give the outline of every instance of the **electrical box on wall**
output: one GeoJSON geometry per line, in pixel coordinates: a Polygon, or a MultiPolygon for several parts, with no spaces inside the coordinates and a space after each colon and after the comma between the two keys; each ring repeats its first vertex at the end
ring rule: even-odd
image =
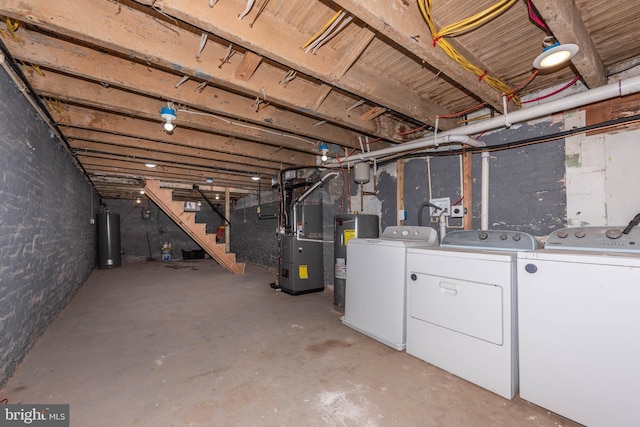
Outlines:
{"type": "Polygon", "coordinates": [[[429,213],[431,217],[435,216],[439,216],[445,209],[450,216],[451,210],[451,206],[450,197],[445,198],[441,198],[431,199],[430,198],[429,203],[436,206],[441,209],[436,210],[434,207],[430,207],[429,213]]]}
{"type": "Polygon", "coordinates": [[[465,213],[465,208],[461,205],[456,205],[451,207],[450,216],[450,217],[457,218],[463,217],[465,213]]]}

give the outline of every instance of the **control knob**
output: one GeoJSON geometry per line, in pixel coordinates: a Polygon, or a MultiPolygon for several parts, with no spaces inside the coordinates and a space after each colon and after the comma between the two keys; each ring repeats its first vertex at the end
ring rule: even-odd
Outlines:
{"type": "Polygon", "coordinates": [[[501,240],[507,240],[508,237],[506,233],[504,233],[499,236],[501,240]]]}
{"type": "Polygon", "coordinates": [[[521,240],[521,236],[520,234],[516,234],[512,237],[514,241],[519,241],[521,240]]]}
{"type": "Polygon", "coordinates": [[[608,229],[605,233],[606,236],[611,239],[617,239],[621,237],[623,233],[622,232],[621,230],[617,229],[608,229]]]}
{"type": "Polygon", "coordinates": [[[568,237],[568,231],[566,230],[562,230],[558,232],[557,235],[560,238],[564,238],[568,237]]]}
{"type": "Polygon", "coordinates": [[[483,231],[478,234],[478,238],[481,240],[486,240],[488,237],[488,233],[484,231],[483,231]]]}
{"type": "Polygon", "coordinates": [[[585,231],[581,230],[577,231],[574,234],[576,238],[584,238],[586,235],[585,231]]]}
{"type": "Polygon", "coordinates": [[[405,237],[409,235],[411,233],[407,230],[403,230],[401,233],[403,237],[404,236],[405,237]]]}

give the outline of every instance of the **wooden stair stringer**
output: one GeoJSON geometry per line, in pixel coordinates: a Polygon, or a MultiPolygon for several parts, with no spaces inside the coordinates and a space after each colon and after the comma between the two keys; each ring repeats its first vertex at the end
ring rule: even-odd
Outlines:
{"type": "Polygon", "coordinates": [[[235,274],[244,274],[245,263],[236,263],[236,257],[234,253],[226,253],[224,244],[215,243],[215,235],[211,234],[206,234],[206,224],[195,223],[195,214],[191,212],[184,212],[184,204],[172,200],[172,190],[160,188],[160,182],[157,180],[145,180],[145,192],[149,197],[153,201],[186,233],[202,248],[214,259],[222,266],[235,274]]]}

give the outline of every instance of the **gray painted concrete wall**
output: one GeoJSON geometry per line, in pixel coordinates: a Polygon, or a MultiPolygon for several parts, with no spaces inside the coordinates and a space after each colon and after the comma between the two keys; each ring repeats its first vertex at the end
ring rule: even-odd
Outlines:
{"type": "MultiPolygon", "coordinates": [[[[172,259],[182,260],[183,256],[182,250],[188,251],[200,248],[186,233],[151,201],[145,200],[139,205],[132,200],[121,200],[109,199],[104,201],[107,209],[120,215],[122,262],[137,262],[144,261],[151,256],[159,262],[162,258],[161,250],[163,242],[170,242],[172,246],[172,259]],[[148,219],[143,218],[142,211],[148,208],[151,212],[148,219]],[[147,243],[147,235],[149,239],[147,243]]],[[[196,222],[207,224],[207,233],[215,234],[217,228],[224,222],[207,203],[203,201],[200,212],[196,212],[196,222]]],[[[223,206],[218,209],[224,212],[223,206]]]]}
{"type": "MultiPolygon", "coordinates": [[[[518,230],[540,236],[548,235],[553,230],[563,227],[566,222],[566,195],[565,190],[564,139],[540,144],[491,152],[489,163],[490,179],[489,194],[489,229],[518,230]]],[[[418,211],[421,204],[432,198],[450,197],[452,204],[461,197],[460,158],[456,156],[431,157],[429,161],[423,158],[409,159],[405,165],[405,176],[404,199],[407,216],[406,225],[418,225],[418,211]]],[[[515,129],[500,131],[480,138],[489,146],[521,140],[541,135],[546,135],[562,131],[562,122],[540,122],[535,124],[524,124],[515,129]]],[[[381,227],[395,225],[397,216],[396,199],[396,167],[393,163],[383,167],[379,175],[378,198],[382,200],[381,227]]],[[[473,229],[480,229],[481,189],[481,154],[472,154],[472,199],[473,229]]],[[[426,208],[423,213],[423,225],[430,225],[437,229],[438,222],[429,222],[429,214],[426,208]]],[[[453,228],[462,225],[461,219],[450,218],[449,223],[453,228]]]]}
{"type": "Polygon", "coordinates": [[[4,72],[0,71],[0,385],[4,384],[31,347],[57,314],[63,309],[96,265],[96,228],[89,222],[93,215],[92,200],[98,200],[81,171],[74,166],[70,158],[4,72]]]}

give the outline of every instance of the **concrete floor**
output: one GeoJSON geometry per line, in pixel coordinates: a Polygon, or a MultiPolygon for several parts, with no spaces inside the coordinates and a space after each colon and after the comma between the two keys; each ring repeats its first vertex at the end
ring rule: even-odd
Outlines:
{"type": "Polygon", "coordinates": [[[342,325],[328,292],[293,297],[269,288],[275,275],[259,267],[248,265],[244,276],[233,276],[209,259],[168,263],[156,262],[129,264],[114,270],[96,270],[72,301],[47,330],[0,394],[11,403],[70,403],[72,427],[152,426],[461,426],[576,426],[574,423],[518,398],[508,401],[411,356],[391,349],[342,325]]]}

